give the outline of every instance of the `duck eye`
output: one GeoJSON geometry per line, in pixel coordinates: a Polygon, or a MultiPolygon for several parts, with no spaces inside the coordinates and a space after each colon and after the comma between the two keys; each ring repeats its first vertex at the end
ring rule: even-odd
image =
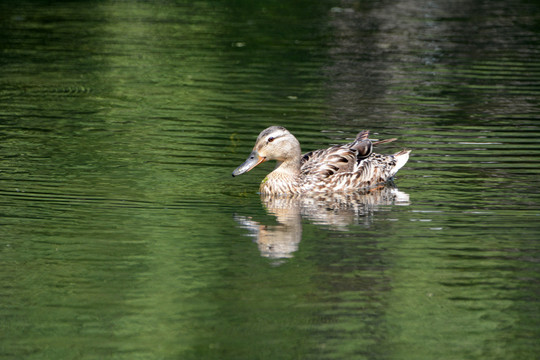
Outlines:
{"type": "Polygon", "coordinates": [[[269,137],[268,140],[268,142],[270,142],[274,141],[275,138],[273,137],[269,137]]]}

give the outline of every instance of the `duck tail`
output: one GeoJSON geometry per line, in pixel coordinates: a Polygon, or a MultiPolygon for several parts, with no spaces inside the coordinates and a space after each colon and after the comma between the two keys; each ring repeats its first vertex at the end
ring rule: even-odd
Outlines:
{"type": "Polygon", "coordinates": [[[391,172],[393,177],[407,162],[408,161],[411,150],[402,150],[392,155],[396,160],[396,163],[391,172]]]}

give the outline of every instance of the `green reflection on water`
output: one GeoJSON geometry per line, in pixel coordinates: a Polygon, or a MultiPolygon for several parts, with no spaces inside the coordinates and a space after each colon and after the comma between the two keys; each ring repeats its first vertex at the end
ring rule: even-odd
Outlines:
{"type": "Polygon", "coordinates": [[[2,39],[0,147],[1,275],[1,358],[415,358],[536,358],[538,336],[538,137],[538,28],[530,18],[536,5],[492,3],[493,11],[478,2],[456,5],[352,3],[348,6],[331,2],[194,2],[181,3],[81,2],[60,3],[5,2],[0,6],[2,39]],[[408,146],[414,153],[395,183],[411,197],[407,207],[385,202],[358,214],[322,211],[298,215],[301,237],[285,259],[266,258],[262,245],[245,236],[254,230],[280,230],[279,216],[254,193],[270,164],[233,181],[229,173],[247,156],[260,129],[272,124],[285,125],[299,136],[305,151],[346,140],[363,128],[371,128],[380,138],[399,136],[399,142],[379,150],[385,154],[408,146]],[[493,31],[503,46],[492,46],[493,31]],[[480,20],[469,13],[492,14],[480,20]],[[323,215],[337,215],[331,223],[323,215]],[[253,227],[239,227],[238,219],[253,227]],[[478,31],[471,35],[471,22],[478,31]]]}

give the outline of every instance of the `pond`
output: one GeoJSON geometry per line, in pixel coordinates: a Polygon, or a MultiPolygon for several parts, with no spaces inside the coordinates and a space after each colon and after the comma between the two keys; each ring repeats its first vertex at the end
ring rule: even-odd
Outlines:
{"type": "Polygon", "coordinates": [[[540,4],[526,1],[422,1],[325,0],[321,1],[173,1],[139,2],[105,1],[5,1],[0,4],[0,229],[1,359],[537,359],[540,347],[540,4]],[[266,163],[239,177],[230,177],[233,170],[247,158],[260,131],[273,124],[287,127],[299,140],[304,152],[350,141],[361,129],[369,129],[374,139],[399,138],[375,150],[388,155],[403,149],[412,149],[410,160],[387,186],[331,199],[270,199],[259,196],[258,185],[275,164],[266,163]]]}

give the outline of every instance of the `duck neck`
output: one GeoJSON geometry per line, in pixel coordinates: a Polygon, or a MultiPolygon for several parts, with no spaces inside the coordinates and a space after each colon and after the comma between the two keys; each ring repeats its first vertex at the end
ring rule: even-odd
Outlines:
{"type": "Polygon", "coordinates": [[[300,168],[301,160],[300,156],[295,156],[283,161],[278,161],[276,167],[273,172],[277,174],[284,175],[289,175],[295,177],[300,176],[300,168]]]}

